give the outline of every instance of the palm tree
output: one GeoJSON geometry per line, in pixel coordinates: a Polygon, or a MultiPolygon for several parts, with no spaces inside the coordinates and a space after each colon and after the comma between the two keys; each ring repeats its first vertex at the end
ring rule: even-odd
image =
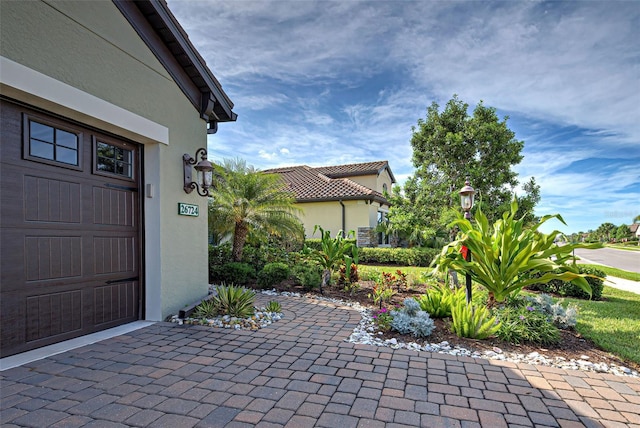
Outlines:
{"type": "Polygon", "coordinates": [[[212,217],[223,223],[215,229],[223,231],[227,230],[232,231],[233,237],[232,257],[234,261],[241,261],[243,250],[249,233],[281,235],[285,234],[302,235],[303,228],[296,215],[299,210],[294,206],[295,200],[292,193],[288,191],[280,176],[276,174],[263,174],[251,166],[247,166],[245,161],[240,159],[231,160],[226,158],[221,166],[219,182],[213,193],[213,201],[210,207],[212,217]]]}

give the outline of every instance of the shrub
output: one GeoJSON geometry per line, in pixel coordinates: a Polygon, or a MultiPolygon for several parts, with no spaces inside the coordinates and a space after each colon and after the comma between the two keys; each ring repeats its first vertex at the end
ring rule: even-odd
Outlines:
{"type": "MultiPolygon", "coordinates": [[[[587,277],[585,278],[591,287],[592,291],[592,295],[591,298],[595,300],[600,300],[602,296],[603,284],[603,279],[607,276],[604,272],[593,267],[583,265],[579,265],[578,270],[581,273],[596,276],[594,277],[587,277]]],[[[574,297],[582,299],[589,299],[590,297],[588,293],[586,293],[574,284],[572,283],[568,283],[563,286],[561,295],[568,297],[574,297]]]]}
{"type": "Polygon", "coordinates": [[[563,329],[574,328],[577,322],[577,305],[570,305],[565,309],[561,302],[554,302],[550,295],[544,294],[540,294],[536,296],[527,296],[526,301],[530,303],[531,306],[546,314],[557,327],[563,329]]]}
{"type": "Polygon", "coordinates": [[[269,301],[265,308],[266,313],[267,312],[276,313],[280,313],[281,311],[281,305],[279,302],[275,301],[269,301]]]}
{"type": "Polygon", "coordinates": [[[227,263],[221,265],[216,265],[212,266],[210,274],[212,280],[230,284],[245,285],[249,282],[249,280],[255,277],[255,271],[253,267],[245,263],[235,262],[227,263]]]}
{"type": "Polygon", "coordinates": [[[357,283],[359,280],[358,266],[354,263],[351,263],[348,275],[350,276],[347,280],[347,266],[343,264],[339,270],[339,275],[338,284],[345,285],[357,283]]]}
{"type": "Polygon", "coordinates": [[[228,315],[233,317],[244,318],[248,317],[254,314],[254,305],[255,293],[242,287],[230,286],[218,286],[216,289],[216,295],[210,300],[213,300],[217,310],[218,315],[228,315]]]}
{"type": "Polygon", "coordinates": [[[420,306],[417,301],[408,298],[404,300],[404,310],[407,314],[411,316],[415,316],[421,310],[420,306]]]}
{"type": "Polygon", "coordinates": [[[458,288],[454,290],[443,284],[437,284],[428,289],[427,293],[415,298],[420,305],[421,309],[427,312],[434,318],[445,318],[451,316],[451,309],[453,304],[461,301],[465,301],[465,290],[462,288],[458,288]]]}
{"type": "Polygon", "coordinates": [[[386,265],[392,264],[404,266],[420,266],[425,267],[429,266],[434,257],[439,253],[439,249],[423,248],[370,248],[360,248],[359,258],[361,263],[385,264],[386,265]]]}
{"type": "Polygon", "coordinates": [[[435,325],[433,321],[425,311],[420,310],[420,306],[413,298],[408,298],[404,300],[404,308],[402,309],[391,311],[392,320],[390,326],[395,330],[402,334],[411,334],[419,338],[425,337],[429,336],[435,327],[435,325]]]}
{"type": "Polygon", "coordinates": [[[243,250],[242,262],[250,264],[258,272],[262,270],[267,264],[280,262],[281,263],[289,264],[290,258],[290,253],[281,245],[276,242],[271,242],[276,238],[272,238],[268,240],[264,240],[251,244],[246,244],[243,250]]]}
{"type": "Polygon", "coordinates": [[[560,340],[560,334],[558,329],[553,323],[549,322],[549,318],[547,314],[531,306],[525,307],[505,307],[497,311],[497,315],[500,320],[500,327],[496,334],[501,339],[510,343],[517,344],[528,342],[543,345],[548,345],[557,344],[560,340]]]}
{"type": "Polygon", "coordinates": [[[210,244],[208,248],[209,258],[209,266],[220,265],[228,263],[232,261],[231,249],[231,245],[228,243],[216,246],[210,244]]]}
{"type": "MultiPolygon", "coordinates": [[[[535,283],[527,287],[527,289],[547,293],[551,293],[566,297],[573,297],[583,299],[590,299],[589,294],[585,292],[573,283],[567,281],[557,280],[553,280],[545,284],[535,283]]],[[[592,299],[597,300],[601,299],[603,287],[603,279],[607,275],[597,268],[586,265],[578,265],[577,269],[580,274],[594,275],[585,277],[586,281],[591,287],[592,295],[592,299]]],[[[532,273],[529,278],[538,278],[542,275],[539,273],[532,273]]]]}
{"type": "Polygon", "coordinates": [[[317,266],[303,263],[295,265],[292,270],[292,275],[297,282],[306,290],[311,290],[320,286],[322,279],[321,273],[321,269],[317,266]]]}
{"type": "Polygon", "coordinates": [[[459,337],[463,337],[475,339],[484,339],[495,334],[500,329],[500,323],[496,318],[491,316],[491,314],[487,308],[482,306],[476,306],[472,304],[467,305],[465,301],[461,301],[452,306],[452,329],[459,337]]]}
{"type": "Polygon", "coordinates": [[[257,278],[257,282],[260,287],[264,288],[268,288],[285,280],[289,278],[290,274],[290,270],[288,266],[284,263],[275,262],[277,263],[267,263],[264,267],[259,273],[257,278]]]}

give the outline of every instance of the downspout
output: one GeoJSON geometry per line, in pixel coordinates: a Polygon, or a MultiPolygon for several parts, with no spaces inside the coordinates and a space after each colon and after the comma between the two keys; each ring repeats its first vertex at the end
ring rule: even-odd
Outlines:
{"type": "Polygon", "coordinates": [[[342,200],[339,200],[339,202],[342,208],[342,227],[343,235],[345,235],[345,237],[347,232],[346,229],[346,208],[342,200]]]}

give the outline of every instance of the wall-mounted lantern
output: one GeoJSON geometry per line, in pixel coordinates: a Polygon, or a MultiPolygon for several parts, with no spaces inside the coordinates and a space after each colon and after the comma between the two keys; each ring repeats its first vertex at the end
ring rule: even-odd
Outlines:
{"type": "Polygon", "coordinates": [[[200,196],[211,196],[209,190],[213,184],[213,165],[207,159],[207,150],[204,148],[199,148],[195,154],[195,159],[188,154],[183,154],[184,178],[184,191],[187,193],[191,193],[195,188],[200,196]],[[192,165],[196,172],[197,178],[195,182],[192,178],[192,165]],[[196,163],[197,156],[200,156],[200,161],[196,163]]]}

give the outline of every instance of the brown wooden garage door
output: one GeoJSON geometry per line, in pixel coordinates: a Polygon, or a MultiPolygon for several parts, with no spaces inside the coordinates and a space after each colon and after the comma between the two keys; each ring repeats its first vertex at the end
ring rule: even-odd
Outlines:
{"type": "Polygon", "coordinates": [[[137,320],[141,312],[140,271],[141,260],[140,241],[140,149],[137,145],[22,106],[6,100],[0,100],[1,130],[0,163],[0,337],[0,353],[2,357],[137,320]]]}

